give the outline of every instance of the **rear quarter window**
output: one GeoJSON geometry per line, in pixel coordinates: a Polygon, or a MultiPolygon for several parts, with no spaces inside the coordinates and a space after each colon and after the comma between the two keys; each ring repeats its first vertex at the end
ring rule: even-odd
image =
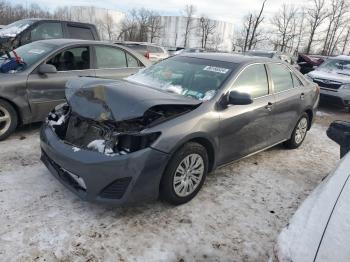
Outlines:
{"type": "Polygon", "coordinates": [[[67,25],[68,34],[70,38],[76,39],[89,40],[94,40],[94,37],[92,32],[90,28],[85,27],[81,27],[69,25],[67,25]]]}

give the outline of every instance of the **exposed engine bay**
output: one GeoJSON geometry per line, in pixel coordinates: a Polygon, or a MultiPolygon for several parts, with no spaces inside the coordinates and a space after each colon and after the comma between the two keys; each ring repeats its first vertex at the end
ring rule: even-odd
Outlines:
{"type": "Polygon", "coordinates": [[[157,105],[150,108],[146,111],[142,117],[117,122],[112,120],[98,121],[85,118],[73,112],[68,104],[63,104],[56,107],[48,116],[46,122],[55,132],[59,138],[67,143],[72,145],[72,150],[77,151],[83,149],[95,151],[111,156],[118,155],[123,155],[137,151],[148,147],[159,137],[160,133],[154,133],[142,134],[141,131],[188,112],[197,107],[193,105],[157,105]]]}

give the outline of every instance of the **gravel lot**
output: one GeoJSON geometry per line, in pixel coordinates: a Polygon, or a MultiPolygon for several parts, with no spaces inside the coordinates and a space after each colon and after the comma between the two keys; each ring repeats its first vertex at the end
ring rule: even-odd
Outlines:
{"type": "Polygon", "coordinates": [[[196,198],[188,204],[176,207],[159,202],[126,208],[109,208],[82,202],[50,175],[39,159],[39,150],[38,125],[24,127],[9,139],[0,143],[0,202],[1,206],[0,221],[0,255],[2,261],[266,261],[279,231],[284,227],[301,202],[319,182],[337,163],[339,156],[339,147],[326,137],[325,132],[330,122],[336,119],[350,120],[350,114],[333,108],[322,108],[317,117],[316,123],[308,134],[304,143],[298,150],[285,150],[282,146],[278,146],[249,158],[236,162],[209,175],[204,187],[196,198]]]}

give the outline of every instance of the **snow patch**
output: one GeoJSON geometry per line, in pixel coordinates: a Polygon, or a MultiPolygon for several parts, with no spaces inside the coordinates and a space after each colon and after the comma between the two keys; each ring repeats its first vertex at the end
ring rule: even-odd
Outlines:
{"type": "Polygon", "coordinates": [[[72,150],[75,152],[79,152],[81,149],[77,147],[72,147],[72,150]]]}

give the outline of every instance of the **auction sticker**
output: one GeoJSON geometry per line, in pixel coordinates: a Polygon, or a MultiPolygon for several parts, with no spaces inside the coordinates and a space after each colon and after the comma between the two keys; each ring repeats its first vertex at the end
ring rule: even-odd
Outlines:
{"type": "Polygon", "coordinates": [[[207,66],[203,68],[203,70],[208,71],[214,72],[218,73],[225,74],[229,71],[229,69],[220,67],[207,66]]]}
{"type": "Polygon", "coordinates": [[[45,50],[39,49],[31,49],[33,50],[29,50],[28,53],[33,54],[41,54],[45,52],[45,50]]]}

